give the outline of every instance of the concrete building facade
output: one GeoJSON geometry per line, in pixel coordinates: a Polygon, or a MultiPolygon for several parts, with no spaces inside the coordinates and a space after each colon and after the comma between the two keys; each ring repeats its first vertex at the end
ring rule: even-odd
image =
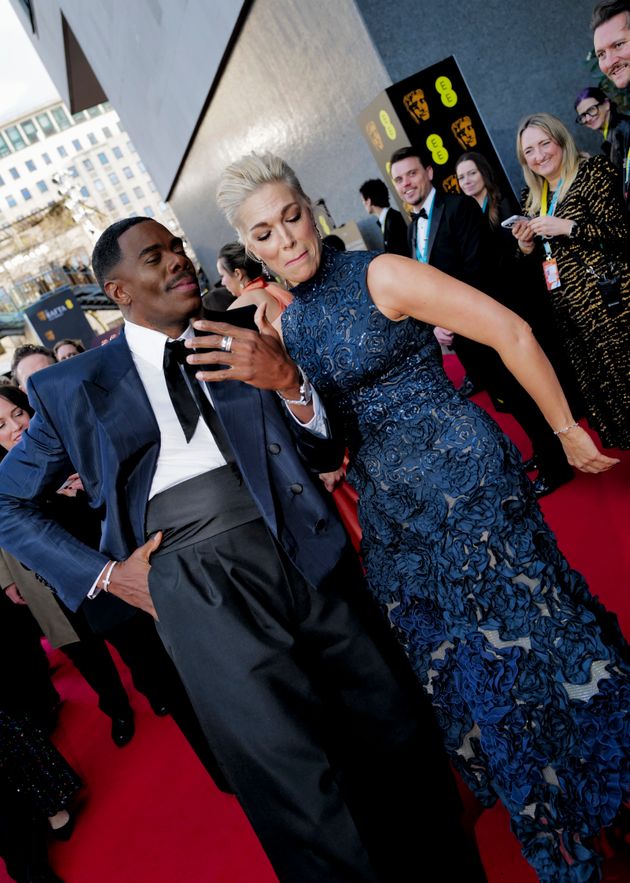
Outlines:
{"type": "Polygon", "coordinates": [[[516,190],[522,180],[514,155],[514,137],[520,117],[541,109],[556,113],[578,134],[582,148],[598,150],[597,140],[573,124],[573,100],[578,90],[593,80],[584,60],[592,44],[588,24],[594,0],[470,0],[465,5],[454,2],[350,0],[253,0],[244,4],[235,0],[133,0],[104,0],[94,5],[78,0],[11,0],[58,89],[74,113],[96,93],[112,102],[150,172],[170,202],[211,279],[217,249],[233,235],[217,211],[214,199],[218,175],[225,164],[248,150],[274,150],[293,164],[312,198],[323,198],[337,224],[363,216],[357,186],[379,173],[356,122],[357,115],[383,88],[449,55],[455,55],[516,190]]]}

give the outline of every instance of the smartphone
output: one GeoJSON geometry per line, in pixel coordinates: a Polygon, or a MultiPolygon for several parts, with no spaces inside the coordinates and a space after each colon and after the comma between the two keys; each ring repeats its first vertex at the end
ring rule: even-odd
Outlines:
{"type": "MultiPolygon", "coordinates": [[[[201,314],[200,318],[208,321],[220,323],[226,323],[238,328],[258,331],[254,318],[257,308],[255,303],[247,306],[226,311],[204,309],[201,314]]],[[[225,364],[215,363],[217,364],[199,365],[200,370],[209,371],[221,370],[225,368],[225,364]]],[[[205,336],[210,332],[194,329],[195,336],[205,336]]],[[[212,350],[216,350],[220,348],[209,348],[212,350]]]]}
{"type": "MultiPolygon", "coordinates": [[[[242,329],[258,330],[254,318],[257,308],[255,304],[251,304],[244,307],[224,311],[216,310],[203,310],[202,314],[200,318],[210,321],[219,323],[226,323],[242,329]]],[[[194,331],[199,335],[205,335],[209,332],[194,331]]]]}
{"type": "Polygon", "coordinates": [[[502,227],[506,229],[510,229],[516,225],[517,223],[522,221],[526,222],[532,219],[525,216],[517,215],[513,215],[500,223],[502,227]]]}

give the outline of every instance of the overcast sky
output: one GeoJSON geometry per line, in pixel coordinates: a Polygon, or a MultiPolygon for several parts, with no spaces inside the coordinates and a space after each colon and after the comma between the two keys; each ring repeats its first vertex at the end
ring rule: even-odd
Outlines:
{"type": "Polygon", "coordinates": [[[0,123],[29,112],[36,107],[59,98],[58,94],[10,3],[9,0],[0,0],[0,123]]]}

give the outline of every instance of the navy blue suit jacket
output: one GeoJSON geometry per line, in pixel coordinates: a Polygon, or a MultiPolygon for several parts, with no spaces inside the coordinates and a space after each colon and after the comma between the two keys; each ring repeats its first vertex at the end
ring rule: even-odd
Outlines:
{"type": "MultiPolygon", "coordinates": [[[[29,395],[35,414],[28,430],[0,465],[0,546],[42,575],[70,608],[77,609],[109,558],[122,560],[145,541],[146,506],[160,448],[159,429],[123,333],[115,341],[37,373],[29,382],[29,395]],[[89,548],[44,514],[38,501],[59,487],[71,471],[78,471],[92,506],[104,512],[100,551],[89,548]]],[[[348,540],[331,503],[320,490],[321,483],[312,472],[337,469],[343,457],[343,441],[318,439],[286,415],[277,395],[234,381],[211,385],[212,397],[246,483],[265,522],[309,582],[318,587],[336,564],[348,540]]]]}

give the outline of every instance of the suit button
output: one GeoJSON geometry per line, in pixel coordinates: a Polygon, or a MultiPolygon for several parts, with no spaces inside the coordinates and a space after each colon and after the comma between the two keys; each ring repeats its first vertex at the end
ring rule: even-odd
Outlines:
{"type": "Polygon", "coordinates": [[[315,525],[315,533],[320,534],[324,532],[327,526],[327,521],[324,519],[318,519],[315,525]]]}
{"type": "Polygon", "coordinates": [[[303,491],[303,485],[299,483],[295,483],[290,486],[290,490],[294,495],[298,495],[302,493],[303,491]]]}
{"type": "Polygon", "coordinates": [[[279,444],[275,443],[271,443],[267,445],[267,449],[269,453],[275,455],[280,453],[281,451],[281,447],[279,444]]]}

